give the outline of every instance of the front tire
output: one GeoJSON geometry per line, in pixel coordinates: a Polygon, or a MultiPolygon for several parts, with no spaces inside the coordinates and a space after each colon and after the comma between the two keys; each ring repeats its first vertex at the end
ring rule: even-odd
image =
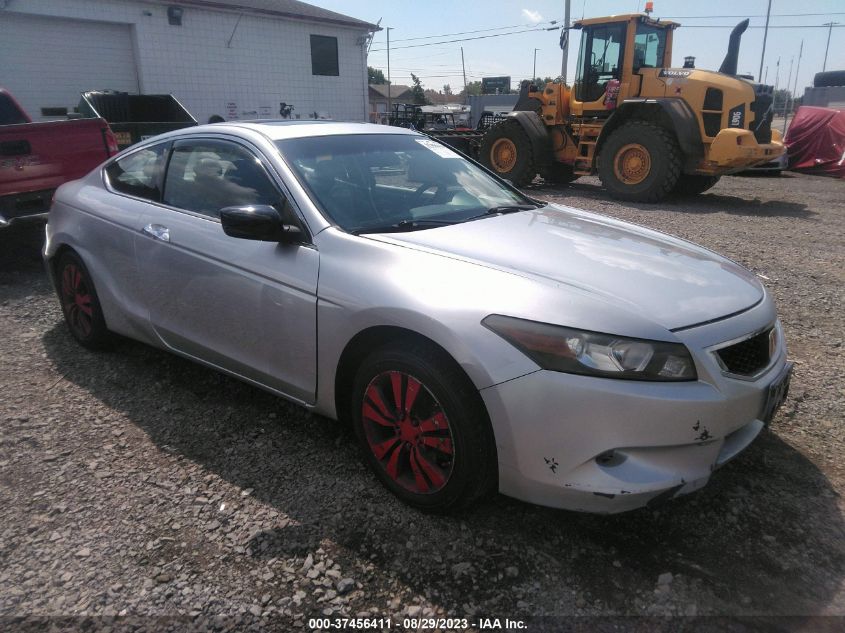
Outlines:
{"type": "Polygon", "coordinates": [[[74,253],[69,251],[60,256],[56,269],[59,296],[65,321],[73,337],[86,348],[98,350],[107,348],[112,341],[112,335],[107,328],[99,300],[91,276],[81,259],[74,253]]]}
{"type": "Polygon", "coordinates": [[[537,173],[537,169],[534,163],[533,152],[530,140],[521,126],[516,120],[508,119],[495,124],[483,137],[479,153],[480,162],[500,177],[508,180],[516,186],[524,186],[532,182],[537,173]]]}
{"type": "Polygon", "coordinates": [[[720,176],[691,175],[685,174],[681,174],[676,184],[674,191],[675,195],[687,196],[691,196],[700,194],[708,190],[720,181],[720,176]]]}
{"type": "Polygon", "coordinates": [[[497,471],[495,446],[489,422],[478,392],[463,373],[449,357],[427,345],[421,343],[408,345],[389,345],[374,352],[363,362],[357,373],[353,389],[351,416],[356,434],[369,466],[384,485],[405,503],[425,511],[444,512],[464,508],[495,491],[497,471]]]}
{"type": "Polygon", "coordinates": [[[674,189],[681,172],[682,155],[674,134],[665,128],[647,121],[633,120],[625,123],[613,131],[601,149],[598,162],[598,172],[603,185],[613,198],[636,202],[656,202],[662,199],[674,189]]]}

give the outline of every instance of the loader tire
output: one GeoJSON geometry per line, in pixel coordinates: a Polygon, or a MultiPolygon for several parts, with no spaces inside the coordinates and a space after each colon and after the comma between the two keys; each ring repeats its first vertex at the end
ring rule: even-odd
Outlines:
{"type": "Polygon", "coordinates": [[[494,125],[483,137],[480,150],[480,162],[500,177],[508,180],[516,186],[523,186],[532,182],[537,173],[530,139],[517,121],[513,120],[505,120],[494,125]]]}
{"type": "Polygon", "coordinates": [[[674,134],[664,127],[647,121],[633,120],[623,124],[613,132],[601,148],[598,160],[598,172],[602,183],[612,197],[622,200],[637,202],[658,202],[673,190],[681,174],[682,154],[674,134]]]}
{"type": "Polygon", "coordinates": [[[710,189],[720,180],[720,176],[693,175],[681,174],[677,182],[673,193],[680,196],[691,196],[700,194],[710,189]]]}

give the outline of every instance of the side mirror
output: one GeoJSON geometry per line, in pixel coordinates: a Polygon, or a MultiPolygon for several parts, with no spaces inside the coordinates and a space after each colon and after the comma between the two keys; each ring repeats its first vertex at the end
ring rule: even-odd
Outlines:
{"type": "Polygon", "coordinates": [[[227,207],[220,210],[220,218],[224,233],[232,237],[245,239],[286,243],[300,242],[302,238],[302,231],[298,226],[285,224],[275,207],[268,205],[248,205],[227,207]]]}

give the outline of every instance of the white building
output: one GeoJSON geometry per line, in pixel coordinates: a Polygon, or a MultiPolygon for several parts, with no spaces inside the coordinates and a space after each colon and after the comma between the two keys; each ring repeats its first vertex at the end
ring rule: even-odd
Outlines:
{"type": "Polygon", "coordinates": [[[57,117],[65,107],[72,113],[84,91],[106,89],[149,94],[173,93],[201,124],[215,114],[226,119],[279,118],[280,102],[295,106],[291,118],[332,118],[336,120],[366,120],[369,111],[366,54],[368,40],[378,26],[294,0],[0,0],[0,85],[12,92],[34,120],[57,117]]]}

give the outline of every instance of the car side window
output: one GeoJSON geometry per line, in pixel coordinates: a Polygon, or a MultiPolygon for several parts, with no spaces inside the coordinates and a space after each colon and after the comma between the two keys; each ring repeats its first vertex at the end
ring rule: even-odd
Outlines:
{"type": "Polygon", "coordinates": [[[159,201],[161,196],[161,178],[166,153],[167,143],[157,145],[139,150],[113,162],[105,168],[106,175],[109,185],[115,190],[121,193],[153,201],[159,201]]]}
{"type": "Polygon", "coordinates": [[[283,198],[271,181],[254,154],[236,144],[224,141],[210,140],[178,141],[174,147],[168,167],[165,183],[163,201],[166,204],[218,219],[220,210],[224,207],[267,204],[281,208],[283,198]]]}

